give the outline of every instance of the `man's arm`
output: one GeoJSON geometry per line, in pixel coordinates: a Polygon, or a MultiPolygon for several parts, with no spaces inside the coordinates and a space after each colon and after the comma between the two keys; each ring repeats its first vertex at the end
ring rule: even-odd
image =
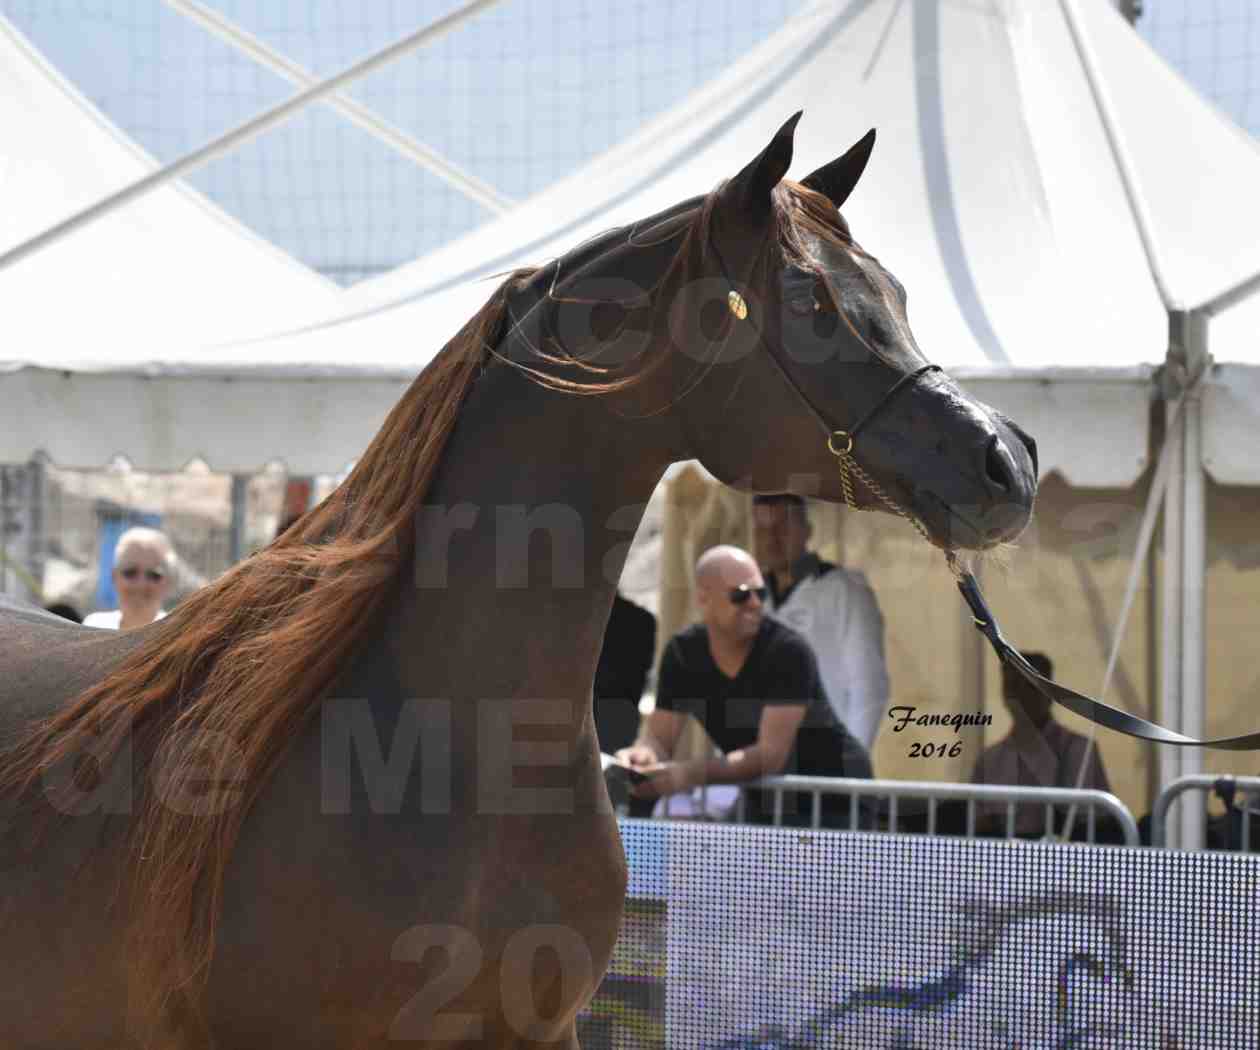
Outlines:
{"type": "Polygon", "coordinates": [[[635,741],[630,747],[617,751],[615,758],[637,768],[656,765],[672,756],[685,721],[685,713],[676,709],[685,692],[686,678],[676,646],[672,641],[662,655],[657,687],[656,706],[641,727],[635,741]]]}
{"type": "Polygon", "coordinates": [[[648,781],[635,787],[632,793],[640,797],[658,797],[683,792],[705,784],[736,784],[778,774],[784,770],[798,729],[806,710],[805,704],[777,704],[764,707],[760,721],[757,740],[750,746],[721,756],[662,766],[648,781]]]}
{"type": "Polygon", "coordinates": [[[618,760],[636,768],[656,765],[672,756],[687,715],[674,711],[657,708],[652,711],[644,722],[635,741],[627,748],[619,750],[615,756],[618,760]]]}
{"type": "Polygon", "coordinates": [[[773,704],[764,707],[760,718],[757,738],[752,746],[699,762],[693,772],[696,777],[695,783],[715,783],[720,784],[739,783],[780,774],[785,768],[806,709],[805,704],[773,704]]]}

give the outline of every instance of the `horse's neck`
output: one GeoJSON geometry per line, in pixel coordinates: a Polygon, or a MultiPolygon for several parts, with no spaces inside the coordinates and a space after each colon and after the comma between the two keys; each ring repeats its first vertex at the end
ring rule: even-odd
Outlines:
{"type": "Polygon", "coordinates": [[[667,425],[658,421],[630,421],[617,417],[607,397],[564,394],[545,390],[507,367],[497,366],[482,376],[466,401],[416,523],[416,555],[394,599],[399,685],[413,697],[477,689],[480,696],[579,697],[589,686],[609,609],[630,543],[653,488],[671,457],[667,425]],[[434,641],[440,638],[441,666],[435,672],[434,641]]]}

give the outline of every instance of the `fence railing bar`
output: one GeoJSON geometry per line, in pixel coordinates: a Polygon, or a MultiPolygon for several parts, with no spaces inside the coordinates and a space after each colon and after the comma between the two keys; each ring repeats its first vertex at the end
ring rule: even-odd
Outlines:
{"type": "MultiPolygon", "coordinates": [[[[1260,792],[1260,776],[1223,776],[1207,773],[1185,775],[1174,780],[1165,787],[1157,797],[1151,811],[1151,845],[1162,849],[1166,844],[1166,825],[1168,812],[1173,802],[1182,794],[1190,790],[1200,790],[1209,791],[1219,783],[1224,782],[1232,785],[1235,791],[1260,792]]],[[[1245,807],[1241,807],[1244,823],[1242,850],[1249,850],[1249,837],[1250,815],[1245,807]]]]}
{"type": "MultiPolygon", "coordinates": [[[[773,820],[782,823],[783,792],[824,795],[849,795],[849,829],[858,830],[859,799],[888,797],[890,821],[895,825],[898,815],[898,799],[907,798],[930,800],[929,807],[942,800],[966,801],[966,837],[975,837],[977,802],[1006,804],[1009,836],[1015,807],[1021,803],[1046,806],[1048,834],[1053,835],[1053,806],[1076,805],[1099,809],[1114,819],[1120,827],[1126,845],[1140,845],[1136,822],[1123,802],[1111,793],[1090,789],[1056,788],[977,784],[785,775],[748,782],[741,787],[771,792],[774,797],[773,820]]],[[[739,819],[744,819],[747,812],[742,791],[736,809],[739,819]]],[[[1253,782],[1260,789],[1260,778],[1237,778],[1240,784],[1253,782]]],[[[934,808],[928,808],[933,829],[936,825],[934,808]]],[[[1210,783],[1219,778],[1205,777],[1210,783]]]]}

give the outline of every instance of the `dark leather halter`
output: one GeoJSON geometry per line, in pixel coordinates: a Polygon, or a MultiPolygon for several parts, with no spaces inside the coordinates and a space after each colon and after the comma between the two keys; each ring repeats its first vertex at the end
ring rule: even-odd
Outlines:
{"type": "MultiPolygon", "coordinates": [[[[1235,751],[1260,751],[1260,732],[1206,740],[1189,737],[1076,692],[1040,674],[1005,638],[987,605],[974,575],[962,567],[954,551],[948,551],[945,558],[977,628],[990,643],[1000,661],[1052,702],[1057,703],[1093,723],[1133,737],[1167,745],[1204,747],[1235,751]]],[[[900,391],[940,366],[928,364],[903,374],[849,430],[835,429],[811,401],[772,351],[766,355],[827,436],[828,450],[837,457],[846,503],[857,510],[848,473],[853,472],[878,497],[895,512],[909,519],[926,539],[926,532],[920,521],[889,498],[853,457],[854,438],[900,391]]],[[[713,247],[724,278],[731,288],[730,311],[740,321],[747,317],[747,307],[730,277],[715,243],[713,247]]]]}

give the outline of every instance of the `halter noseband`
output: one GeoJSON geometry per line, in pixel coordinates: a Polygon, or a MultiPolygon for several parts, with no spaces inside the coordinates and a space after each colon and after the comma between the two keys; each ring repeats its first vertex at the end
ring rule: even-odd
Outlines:
{"type": "MultiPolygon", "coordinates": [[[[851,475],[857,477],[867,489],[894,512],[908,520],[927,538],[925,530],[918,518],[895,502],[861,466],[853,454],[855,440],[860,431],[890,403],[901,390],[929,372],[942,370],[939,365],[926,364],[913,371],[902,374],[896,381],[852,427],[846,430],[833,427],[808,397],[773,352],[768,354],[768,358],[826,435],[828,450],[837,458],[845,502],[852,509],[860,509],[855,500],[851,475]]],[[[728,298],[728,307],[736,320],[745,320],[748,315],[747,303],[735,287],[715,240],[710,240],[721,273],[731,289],[728,298]]]]}

